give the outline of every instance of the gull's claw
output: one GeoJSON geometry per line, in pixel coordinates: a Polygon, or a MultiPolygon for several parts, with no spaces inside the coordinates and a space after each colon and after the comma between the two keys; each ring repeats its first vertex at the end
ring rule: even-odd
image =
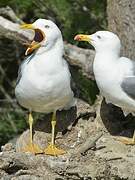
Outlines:
{"type": "Polygon", "coordinates": [[[125,137],[119,136],[120,137],[115,137],[116,140],[122,142],[123,144],[130,145],[135,145],[135,141],[134,137],[132,138],[125,137]]]}
{"type": "Polygon", "coordinates": [[[43,153],[43,149],[42,151],[39,146],[36,144],[32,144],[34,143],[30,144],[32,143],[28,144],[23,150],[22,148],[22,152],[30,152],[34,154],[39,154],[43,153]]]}
{"type": "Polygon", "coordinates": [[[51,144],[49,145],[48,146],[44,151],[45,154],[48,155],[56,156],[65,154],[67,152],[63,151],[65,150],[59,149],[54,145],[51,144]]]}

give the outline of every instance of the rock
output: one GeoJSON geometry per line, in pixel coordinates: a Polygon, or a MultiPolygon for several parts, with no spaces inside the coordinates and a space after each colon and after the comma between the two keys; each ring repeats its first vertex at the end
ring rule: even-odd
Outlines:
{"type": "Polygon", "coordinates": [[[135,1],[133,0],[108,0],[107,3],[107,11],[108,25],[108,29],[113,32],[117,34],[120,38],[122,42],[122,53],[121,51],[122,56],[125,56],[134,60],[135,58],[135,51],[134,53],[135,45],[135,39],[134,35],[135,29],[135,1]]]}
{"type": "Polygon", "coordinates": [[[8,143],[3,146],[1,148],[2,151],[12,151],[13,150],[13,146],[12,143],[8,143]]]}
{"type": "MultiPolygon", "coordinates": [[[[124,130],[128,131],[128,125],[124,126],[125,121],[122,113],[120,109],[111,105],[107,105],[103,99],[100,96],[94,106],[90,106],[89,104],[81,100],[78,100],[77,107],[73,109],[68,112],[62,112],[57,114],[59,120],[59,124],[63,120],[65,120],[65,126],[58,125],[57,128],[56,144],[58,145],[67,151],[67,153],[61,156],[56,157],[48,156],[44,154],[34,155],[30,153],[25,153],[19,152],[23,146],[27,143],[28,135],[28,130],[23,133],[17,141],[17,153],[14,149],[14,146],[5,145],[0,155],[0,178],[4,180],[8,179],[17,180],[23,180],[32,179],[38,180],[42,179],[51,180],[62,179],[60,180],[77,179],[90,179],[94,180],[99,179],[114,180],[118,179],[135,180],[135,146],[127,146],[115,140],[112,135],[112,129],[118,126],[120,127],[120,129],[116,128],[114,134],[120,134],[124,130]],[[93,145],[81,154],[80,149],[86,145],[92,145],[93,145]],[[71,122],[71,128],[69,131],[67,128],[71,122]],[[101,132],[103,135],[96,139],[101,132]],[[63,135],[59,133],[64,131],[63,135]],[[72,114],[73,120],[70,115],[70,114],[72,114]],[[11,149],[7,147],[13,147],[11,149]],[[63,118],[67,115],[65,119],[63,118]],[[68,119],[70,120],[68,124],[68,119]]],[[[46,122],[50,115],[48,115],[45,122],[45,118],[39,120],[35,125],[34,140],[43,149],[46,147],[51,136],[49,127],[48,130],[44,127],[51,121],[46,122]]]]}

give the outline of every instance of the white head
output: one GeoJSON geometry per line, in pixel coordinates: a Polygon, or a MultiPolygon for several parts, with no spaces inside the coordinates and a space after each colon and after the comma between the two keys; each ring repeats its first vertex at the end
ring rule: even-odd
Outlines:
{"type": "Polygon", "coordinates": [[[120,49],[121,45],[120,41],[117,35],[111,32],[107,31],[99,31],[91,35],[87,35],[79,34],[81,35],[76,35],[74,39],[80,41],[87,41],[95,48],[96,52],[107,51],[112,51],[116,53],[120,53],[120,49]]]}
{"type": "Polygon", "coordinates": [[[35,35],[33,40],[29,46],[25,54],[26,54],[26,55],[30,53],[34,50],[42,47],[44,48],[44,51],[46,51],[50,49],[50,48],[54,46],[57,41],[57,40],[61,40],[62,42],[62,37],[61,32],[55,23],[54,23],[50,20],[43,19],[39,19],[37,20],[32,24],[25,24],[21,25],[21,28],[34,30],[35,31],[35,35]]]}

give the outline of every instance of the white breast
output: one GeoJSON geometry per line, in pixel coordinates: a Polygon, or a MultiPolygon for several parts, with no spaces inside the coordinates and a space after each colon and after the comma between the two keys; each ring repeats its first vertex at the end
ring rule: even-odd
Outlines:
{"type": "Polygon", "coordinates": [[[58,63],[53,62],[53,59],[42,57],[41,60],[38,56],[38,60],[34,59],[26,66],[23,72],[22,78],[21,79],[15,90],[15,93],[18,100],[20,104],[26,108],[33,110],[33,111],[44,112],[48,113],[59,109],[68,108],[74,105],[74,102],[73,93],[70,86],[70,75],[67,64],[66,64],[65,60],[61,60],[61,62],[56,62],[58,63]]]}

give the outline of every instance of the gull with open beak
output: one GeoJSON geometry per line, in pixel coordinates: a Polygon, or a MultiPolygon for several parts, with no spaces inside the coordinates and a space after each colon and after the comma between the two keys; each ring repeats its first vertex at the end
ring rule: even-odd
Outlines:
{"type": "Polygon", "coordinates": [[[32,126],[33,122],[32,111],[39,112],[48,113],[52,112],[53,113],[51,122],[52,126],[52,137],[51,142],[47,148],[44,151],[45,154],[53,155],[57,155],[64,154],[66,151],[56,148],[54,138],[55,134],[56,118],[56,110],[68,109],[75,105],[74,95],[71,89],[70,84],[70,74],[69,70],[68,65],[63,57],[63,41],[62,37],[61,32],[54,22],[44,19],[38,19],[32,24],[25,24],[21,26],[21,28],[35,30],[35,35],[33,40],[27,49],[25,54],[29,55],[23,63],[21,64],[18,75],[17,84],[15,90],[15,94],[19,104],[29,110],[29,115],[30,139],[29,144],[22,151],[35,153],[35,154],[43,152],[37,145],[33,143],[32,134],[32,126]]]}
{"type": "MultiPolygon", "coordinates": [[[[105,97],[106,101],[116,105],[122,108],[125,114],[132,112],[130,113],[135,113],[135,61],[132,61],[132,60],[125,57],[120,57],[120,52],[121,44],[120,40],[117,35],[111,32],[107,31],[99,31],[91,35],[83,35],[85,34],[76,35],[74,39],[80,41],[86,41],[90,43],[95,49],[96,52],[94,61],[93,65],[93,69],[96,81],[102,95],[105,97]]],[[[126,144],[131,144],[131,145],[135,144],[135,130],[132,138],[123,137],[115,138],[122,142],[126,144]]]]}

